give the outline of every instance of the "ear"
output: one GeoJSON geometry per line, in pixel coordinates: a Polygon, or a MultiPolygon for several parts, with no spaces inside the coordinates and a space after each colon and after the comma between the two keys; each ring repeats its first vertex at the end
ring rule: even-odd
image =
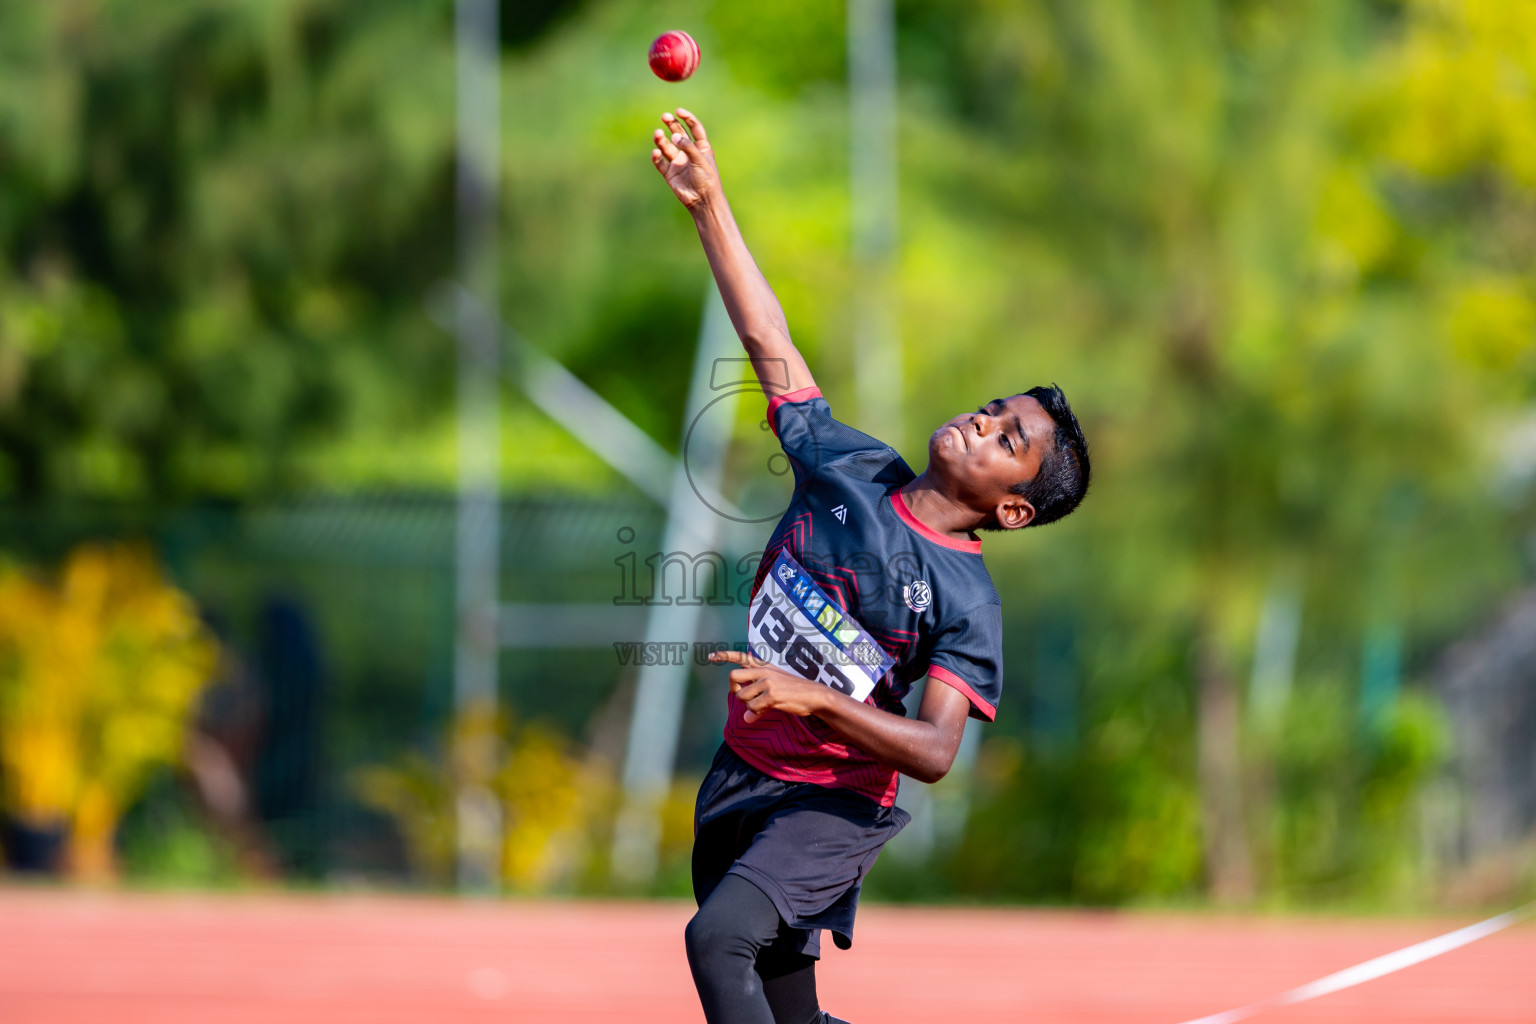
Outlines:
{"type": "Polygon", "coordinates": [[[1028,525],[1035,517],[1036,511],[1033,505],[1020,495],[1010,495],[997,505],[994,514],[997,527],[1004,530],[1018,529],[1028,525]]]}

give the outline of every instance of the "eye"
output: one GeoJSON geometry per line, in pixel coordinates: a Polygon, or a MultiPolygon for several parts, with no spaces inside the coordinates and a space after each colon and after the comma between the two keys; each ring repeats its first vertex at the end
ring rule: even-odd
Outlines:
{"type": "Polygon", "coordinates": [[[1011,455],[1014,450],[1014,446],[1012,442],[1005,433],[1000,431],[999,436],[1000,442],[1011,455]]]}

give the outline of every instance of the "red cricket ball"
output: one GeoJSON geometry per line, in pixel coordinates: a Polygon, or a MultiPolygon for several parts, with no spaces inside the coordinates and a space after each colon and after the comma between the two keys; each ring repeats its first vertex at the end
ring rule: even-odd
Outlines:
{"type": "Polygon", "coordinates": [[[649,50],[649,63],[653,72],[664,80],[674,82],[688,78],[698,67],[700,60],[700,50],[696,42],[684,31],[668,31],[656,38],[649,50]]]}

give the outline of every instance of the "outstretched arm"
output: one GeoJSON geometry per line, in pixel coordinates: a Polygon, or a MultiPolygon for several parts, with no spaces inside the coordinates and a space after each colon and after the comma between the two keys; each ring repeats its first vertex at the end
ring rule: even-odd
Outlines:
{"type": "Polygon", "coordinates": [[[910,719],[867,705],[817,682],[812,682],[768,665],[745,652],[723,651],[710,654],[710,660],[737,665],[729,674],[731,692],[746,705],[746,721],[754,721],[763,711],[774,709],[800,716],[813,715],[868,754],[918,781],[936,782],[949,772],[959,747],[971,705],[966,695],[940,680],[929,677],[916,719],[910,719]]]}
{"type": "Polygon", "coordinates": [[[653,136],[652,162],[692,216],[726,309],[762,386],[770,396],[816,386],[808,367],[792,341],[781,305],[749,252],[721,187],[714,154],[703,126],[693,113],[679,107],[676,117],[667,112],[661,116],[666,129],[657,129],[653,136]]]}

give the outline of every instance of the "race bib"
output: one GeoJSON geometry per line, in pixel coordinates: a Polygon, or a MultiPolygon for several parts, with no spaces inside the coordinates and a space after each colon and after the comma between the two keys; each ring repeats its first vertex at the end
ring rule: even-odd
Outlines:
{"type": "Polygon", "coordinates": [[[781,669],[826,685],[863,703],[895,661],[855,620],[838,609],[792,556],[781,551],[753,600],[748,615],[748,640],[755,656],[781,669]]]}

